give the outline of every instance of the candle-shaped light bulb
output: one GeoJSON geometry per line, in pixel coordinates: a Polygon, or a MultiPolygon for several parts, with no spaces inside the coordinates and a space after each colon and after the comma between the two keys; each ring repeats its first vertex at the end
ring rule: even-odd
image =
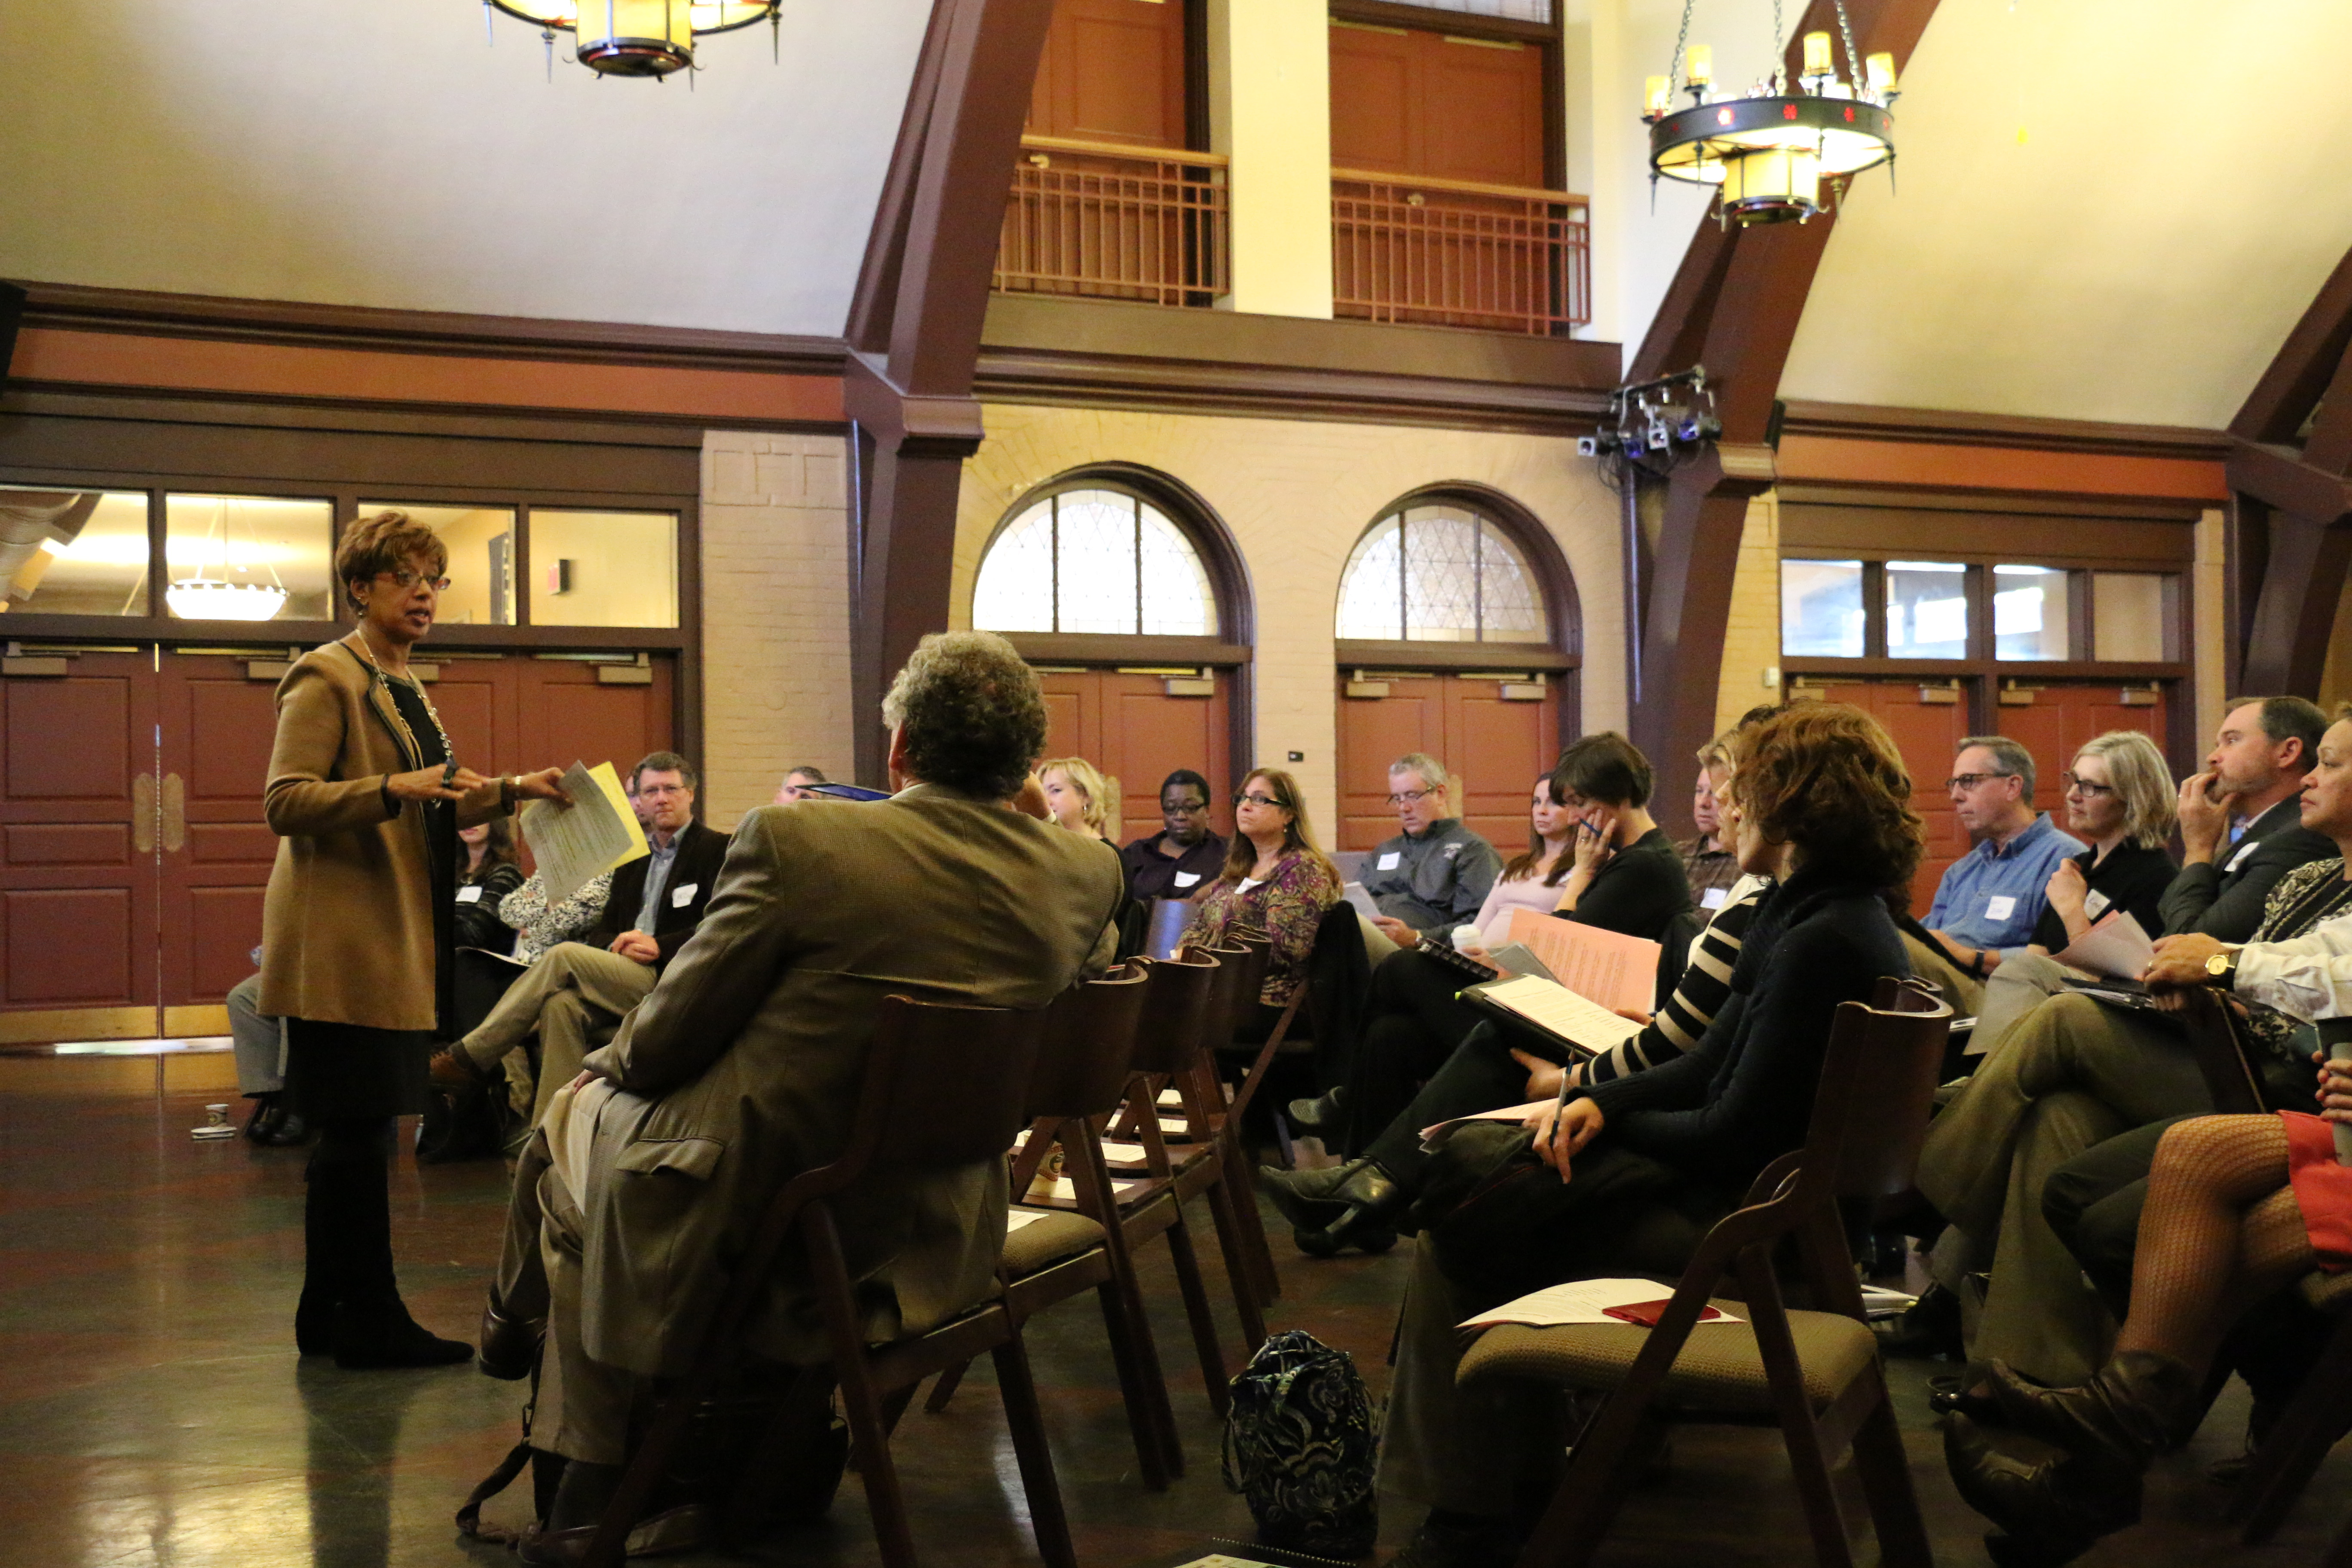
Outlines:
{"type": "Polygon", "coordinates": [[[1814,31],[1804,35],[1802,40],[1802,75],[1808,77],[1826,76],[1833,72],[1832,35],[1825,31],[1814,31]]]}
{"type": "Polygon", "coordinates": [[[1645,110],[1652,117],[1662,116],[1671,111],[1672,103],[1672,85],[1670,77],[1659,75],[1647,76],[1645,82],[1645,110]]]}
{"type": "Polygon", "coordinates": [[[1897,86],[1894,55],[1888,51],[1867,55],[1865,61],[1865,89],[1874,96],[1883,98],[1893,93],[1897,86]]]}
{"type": "Polygon", "coordinates": [[[1712,54],[1710,46],[1697,45],[1689,47],[1686,58],[1686,76],[1688,84],[1696,89],[1709,86],[1712,79],[1712,54]]]}

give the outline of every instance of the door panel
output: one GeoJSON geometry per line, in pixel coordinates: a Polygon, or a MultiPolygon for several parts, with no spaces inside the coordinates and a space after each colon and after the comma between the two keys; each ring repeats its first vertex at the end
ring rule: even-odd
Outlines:
{"type": "Polygon", "coordinates": [[[1922,700],[1922,692],[1938,690],[1910,681],[1831,682],[1825,689],[1825,700],[1864,708],[1885,726],[1901,753],[1913,783],[1912,805],[1926,825],[1927,849],[1911,888],[1914,916],[1925,917],[1944,870],[1971,847],[1969,837],[1959,826],[1942,781],[1948,777],[1959,741],[1969,734],[1969,710],[1964,692],[1954,694],[1961,700],[1942,703],[1922,700]]]}
{"type": "Polygon", "coordinates": [[[498,771],[506,772],[610,761],[625,784],[634,764],[647,752],[673,746],[672,660],[657,656],[654,660],[650,685],[601,684],[595,666],[578,660],[518,659],[507,666],[516,681],[520,755],[499,758],[498,771]]]}
{"type": "Polygon", "coordinates": [[[157,997],[154,739],[157,711],[151,654],[86,653],[68,659],[66,676],[0,678],[0,848],[5,855],[5,893],[0,893],[0,1041],[139,1037],[153,1032],[157,997]]]}
{"type": "Polygon", "coordinates": [[[499,765],[499,757],[515,749],[511,731],[515,721],[511,694],[513,682],[506,668],[511,661],[463,659],[440,662],[436,679],[425,689],[460,763],[477,772],[491,775],[516,770],[499,765]],[[501,719],[508,733],[500,734],[501,719]]]}
{"type": "Polygon", "coordinates": [[[1497,681],[1451,675],[1385,677],[1386,697],[1349,697],[1344,671],[1339,686],[1340,848],[1367,849],[1399,832],[1396,813],[1387,803],[1387,768],[1397,757],[1417,750],[1437,758],[1455,777],[1454,810],[1507,857],[1527,842],[1528,785],[1556,764],[1560,748],[1558,682],[1549,680],[1541,701],[1503,701],[1497,681]]]}
{"type": "MultiPolygon", "coordinates": [[[[2162,753],[2167,744],[2168,706],[2159,687],[2153,705],[2125,704],[2123,686],[2109,683],[2048,684],[2031,690],[2031,704],[2004,701],[1996,710],[2000,731],[2025,745],[2034,755],[2038,776],[2036,805],[2065,825],[2063,775],[2084,743],[2111,730],[2137,731],[2147,735],[2162,753]]],[[[2149,695],[2142,688],[2134,696],[2149,695]]],[[[2005,696],[2026,695],[2023,689],[2005,696]]]]}
{"type": "Polygon", "coordinates": [[[1545,186],[1543,48],[1531,44],[1486,44],[1414,29],[1334,24],[1329,30],[1331,161],[1335,167],[1538,187],[1545,186]]]}
{"type": "Polygon", "coordinates": [[[1123,844],[1161,830],[1157,792],[1161,780],[1178,769],[1192,769],[1212,782],[1212,830],[1226,837],[1232,833],[1231,793],[1237,783],[1230,751],[1232,672],[1213,672],[1214,694],[1208,697],[1171,696],[1164,677],[1105,670],[1044,673],[1040,678],[1049,713],[1048,755],[1080,755],[1119,784],[1122,819],[1112,834],[1123,844]]]}
{"type": "Polygon", "coordinates": [[[1165,148],[1183,148],[1186,139],[1184,5],[1167,0],[1056,0],[1034,83],[1025,131],[1034,134],[1165,148]]]}
{"type": "Polygon", "coordinates": [[[162,985],[167,1031],[218,1033],[227,1026],[220,1006],[228,989],[255,971],[251,953],[260,945],[262,901],[279,841],[263,822],[264,797],[275,731],[275,681],[251,678],[242,658],[167,653],[159,660],[159,762],[163,783],[160,865],[162,985]]]}

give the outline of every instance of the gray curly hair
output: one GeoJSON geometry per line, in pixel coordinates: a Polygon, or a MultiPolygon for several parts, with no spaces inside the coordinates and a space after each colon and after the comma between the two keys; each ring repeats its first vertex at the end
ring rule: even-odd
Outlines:
{"type": "Polygon", "coordinates": [[[1037,676],[1003,637],[981,630],[926,635],[894,681],[881,706],[885,724],[904,735],[907,765],[915,778],[992,800],[1007,799],[1019,791],[1047,741],[1047,716],[1037,676]]]}

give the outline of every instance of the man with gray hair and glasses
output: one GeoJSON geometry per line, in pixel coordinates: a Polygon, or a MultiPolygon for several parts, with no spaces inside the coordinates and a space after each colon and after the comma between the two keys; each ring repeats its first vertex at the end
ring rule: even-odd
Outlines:
{"type": "Polygon", "coordinates": [[[1422,932],[1444,930],[1471,920],[1482,906],[1501,870],[1502,859],[1493,845],[1459,820],[1451,798],[1452,783],[1442,763],[1415,752],[1399,758],[1388,770],[1389,802],[1397,811],[1402,833],[1379,844],[1360,875],[1361,884],[1381,912],[1372,921],[1399,948],[1413,947],[1422,932]]]}
{"type": "Polygon", "coordinates": [[[1925,924],[1956,973],[1933,974],[1954,991],[1954,1004],[1962,1013],[1974,1014],[1981,1005],[1984,981],[2006,956],[2028,946],[2046,904],[2046,886],[2059,863],[2086,848],[2032,806],[2036,766],[2029,750],[2011,738],[1996,735],[1963,739],[1947,785],[1958,823],[1977,840],[1971,850],[1945,871],[1925,924]]]}

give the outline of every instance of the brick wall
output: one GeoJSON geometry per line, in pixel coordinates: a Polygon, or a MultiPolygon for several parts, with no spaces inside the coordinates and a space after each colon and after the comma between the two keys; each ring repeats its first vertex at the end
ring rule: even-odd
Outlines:
{"type": "Polygon", "coordinates": [[[1744,711],[1760,703],[1780,700],[1778,508],[1777,493],[1769,493],[1749,501],[1743,529],[1720,669],[1717,707],[1717,732],[1728,728],[1744,711]]]}
{"type": "Polygon", "coordinates": [[[797,763],[814,763],[836,779],[853,776],[845,449],[841,437],[709,431],[704,437],[701,486],[704,692],[703,806],[710,826],[730,831],[746,810],[769,803],[785,770],[797,763]]]}
{"type": "Polygon", "coordinates": [[[956,625],[968,626],[973,583],[983,545],[1013,502],[1031,487],[1087,462],[1125,461],[1156,469],[1187,484],[1213,508],[1238,544],[1255,607],[1256,758],[1280,763],[1290,749],[1307,755],[1293,767],[1308,795],[1310,815],[1327,837],[1336,818],[1334,625],[1340,572],[1355,542],[1391,500],[1417,488],[1447,481],[1481,483],[1517,500],[1553,534],[1568,562],[1582,602],[1581,713],[1588,730],[1625,724],[1616,500],[1566,438],[1329,423],[994,405],[985,408],[988,440],[964,468],[951,612],[956,625]]]}

